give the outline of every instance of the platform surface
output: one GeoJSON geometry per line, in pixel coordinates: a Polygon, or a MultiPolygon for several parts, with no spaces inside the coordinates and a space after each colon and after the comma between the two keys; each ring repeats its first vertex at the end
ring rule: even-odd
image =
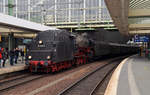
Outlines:
{"type": "Polygon", "coordinates": [[[20,71],[26,69],[25,61],[20,61],[19,59],[16,65],[15,62],[13,66],[11,66],[9,60],[7,60],[5,64],[5,67],[2,67],[2,63],[1,66],[0,71],[0,75],[13,72],[20,71]]]}
{"type": "Polygon", "coordinates": [[[117,68],[113,74],[106,91],[105,94],[106,95],[150,95],[150,60],[148,60],[148,58],[137,56],[139,55],[134,55],[128,58],[123,61],[122,62],[117,68]]]}

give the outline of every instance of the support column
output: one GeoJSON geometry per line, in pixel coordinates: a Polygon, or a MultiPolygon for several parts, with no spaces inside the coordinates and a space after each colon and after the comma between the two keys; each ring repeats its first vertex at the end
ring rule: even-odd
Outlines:
{"type": "Polygon", "coordinates": [[[3,0],[3,12],[5,15],[5,6],[6,8],[5,4],[5,0],[3,0]]]}
{"type": "Polygon", "coordinates": [[[71,0],[69,0],[69,14],[68,19],[69,17],[69,22],[71,22],[71,0]]]}
{"type": "Polygon", "coordinates": [[[9,51],[13,49],[14,47],[14,33],[10,33],[8,36],[9,39],[8,46],[9,51]]]}
{"type": "Polygon", "coordinates": [[[8,0],[8,15],[14,16],[13,15],[13,6],[14,8],[13,1],[12,0],[8,0]]]}
{"type": "Polygon", "coordinates": [[[43,9],[44,5],[42,3],[41,5],[41,24],[45,25],[44,24],[44,11],[43,13],[44,7],[43,9]]]}
{"type": "Polygon", "coordinates": [[[18,6],[18,0],[16,0],[16,5],[15,3],[16,7],[16,18],[18,18],[18,9],[17,4],[18,6]]]}
{"type": "Polygon", "coordinates": [[[72,27],[70,32],[74,32],[73,31],[72,27]]]}
{"type": "Polygon", "coordinates": [[[30,0],[28,0],[28,19],[30,22],[31,14],[30,16],[31,10],[30,9],[31,7],[30,0]]]}
{"type": "Polygon", "coordinates": [[[83,4],[84,2],[83,11],[83,21],[85,24],[86,14],[86,0],[84,0],[83,4]]]}
{"type": "Polygon", "coordinates": [[[55,23],[57,23],[57,0],[55,0],[55,14],[54,15],[55,19],[55,23]]]}
{"type": "Polygon", "coordinates": [[[99,21],[102,21],[101,17],[102,13],[102,6],[103,8],[102,3],[101,1],[103,0],[99,0],[99,21]]]}
{"type": "Polygon", "coordinates": [[[80,15],[81,8],[80,10],[81,6],[80,8],[81,4],[81,2],[79,2],[79,6],[78,13],[78,28],[80,28],[80,21],[81,17],[80,19],[81,13],[80,15]]]}
{"type": "MultiPolygon", "coordinates": [[[[11,50],[14,48],[14,33],[10,33],[8,36],[9,41],[8,44],[8,49],[11,50]]],[[[8,15],[14,16],[13,15],[13,11],[14,5],[13,4],[13,0],[8,0],[8,15]]],[[[11,32],[11,29],[10,30],[11,32]]]]}

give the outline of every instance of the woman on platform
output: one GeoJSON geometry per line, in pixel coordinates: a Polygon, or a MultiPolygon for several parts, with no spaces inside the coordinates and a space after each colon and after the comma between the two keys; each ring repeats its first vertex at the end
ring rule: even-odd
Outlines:
{"type": "Polygon", "coordinates": [[[3,56],[2,60],[3,58],[3,62],[2,66],[5,67],[5,63],[8,58],[8,49],[6,48],[2,53],[2,58],[3,56]]]}

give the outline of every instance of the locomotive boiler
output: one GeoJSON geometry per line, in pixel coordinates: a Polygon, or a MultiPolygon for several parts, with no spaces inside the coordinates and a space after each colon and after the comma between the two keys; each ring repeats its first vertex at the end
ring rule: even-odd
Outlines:
{"type": "Polygon", "coordinates": [[[85,64],[90,60],[96,57],[97,57],[110,54],[117,54],[131,52],[131,49],[133,53],[134,52],[137,50],[129,46],[117,44],[111,44],[113,43],[109,41],[105,41],[104,36],[103,38],[100,32],[90,33],[74,34],[70,32],[68,32],[64,30],[48,30],[50,31],[40,32],[37,36],[29,45],[27,55],[27,59],[26,64],[30,65],[29,66],[29,70],[32,72],[54,72],[59,71],[63,69],[69,68],[76,65],[85,64]],[[128,52],[126,49],[123,53],[122,50],[126,48],[128,48],[128,52]]]}

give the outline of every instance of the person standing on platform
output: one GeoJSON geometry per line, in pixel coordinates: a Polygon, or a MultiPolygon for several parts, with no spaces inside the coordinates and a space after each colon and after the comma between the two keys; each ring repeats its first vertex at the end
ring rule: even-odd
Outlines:
{"type": "Polygon", "coordinates": [[[0,46],[0,68],[1,68],[2,56],[2,48],[0,46]]]}
{"type": "Polygon", "coordinates": [[[0,68],[1,68],[2,56],[1,52],[0,55],[0,68]]]}
{"type": "Polygon", "coordinates": [[[5,49],[2,54],[3,63],[2,66],[5,67],[5,63],[8,58],[8,49],[5,49]]]}
{"type": "Polygon", "coordinates": [[[13,65],[14,61],[13,63],[15,55],[15,54],[14,50],[10,50],[9,54],[10,58],[10,65],[13,66],[14,64],[13,65]]]}
{"type": "Polygon", "coordinates": [[[15,64],[17,64],[17,62],[19,54],[19,49],[17,47],[15,50],[15,64]]]}
{"type": "Polygon", "coordinates": [[[21,48],[20,52],[22,59],[22,64],[24,60],[24,52],[21,48]]]}

